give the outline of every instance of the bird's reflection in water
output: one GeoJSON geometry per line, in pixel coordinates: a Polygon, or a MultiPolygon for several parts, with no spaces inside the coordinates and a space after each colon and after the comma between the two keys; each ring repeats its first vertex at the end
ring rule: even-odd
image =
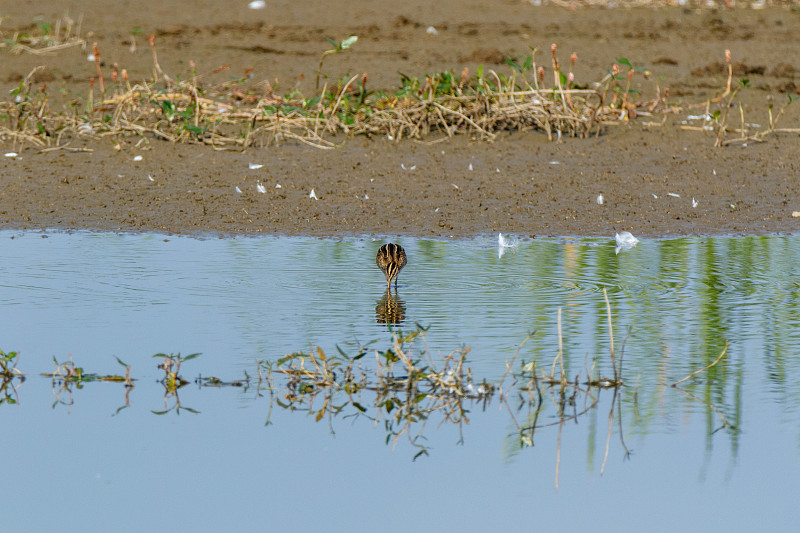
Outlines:
{"type": "Polygon", "coordinates": [[[378,324],[400,325],[405,318],[406,309],[404,302],[395,294],[393,296],[388,290],[377,303],[375,310],[378,324]]]}

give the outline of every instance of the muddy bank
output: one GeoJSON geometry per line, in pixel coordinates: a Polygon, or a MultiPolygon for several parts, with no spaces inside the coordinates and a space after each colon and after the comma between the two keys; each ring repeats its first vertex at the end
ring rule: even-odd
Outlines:
{"type": "MultiPolygon", "coordinates": [[[[769,99],[777,106],[800,86],[794,36],[800,34],[800,15],[792,10],[566,9],[533,6],[526,2],[447,2],[411,2],[389,8],[381,2],[365,2],[356,17],[346,3],[319,10],[314,2],[270,2],[268,11],[248,11],[245,1],[231,10],[213,2],[157,3],[151,10],[123,1],[114,12],[83,2],[83,31],[103,49],[105,61],[127,68],[132,78],[149,76],[153,60],[143,35],[155,33],[162,65],[167,72],[184,72],[192,59],[203,72],[227,64],[212,82],[247,72],[253,82],[267,80],[280,87],[311,92],[320,52],[328,47],[323,36],[360,35],[357,47],[328,59],[323,74],[367,71],[375,87],[396,88],[399,71],[418,75],[445,69],[505,68],[504,59],[523,57],[532,45],[546,50],[555,41],[564,52],[577,51],[576,78],[587,82],[599,79],[615,58],[624,56],[653,70],[652,78],[634,80],[643,95],[668,86],[676,104],[698,104],[685,113],[646,119],[607,129],[597,138],[549,142],[541,132],[503,134],[493,143],[467,138],[391,141],[385,138],[333,138],[340,147],[329,151],[288,144],[252,148],[242,153],[133,137],[115,150],[107,140],[75,139],[66,150],[45,151],[4,141],[3,152],[18,151],[19,158],[1,158],[0,228],[43,228],[238,234],[270,233],[324,235],[363,233],[461,237],[499,231],[524,235],[609,235],[622,229],[645,235],[796,232],[800,221],[791,214],[800,210],[800,137],[796,133],[767,138],[765,142],[714,148],[714,135],[684,129],[689,113],[703,114],[703,101],[719,94],[725,83],[724,49],[733,50],[735,77],[747,77],[752,85],[738,97],[746,121],[766,128],[769,99]]],[[[38,82],[63,97],[84,93],[95,66],[86,61],[86,51],[76,47],[47,55],[3,53],[2,83],[10,89],[36,65],[46,66],[38,82]]],[[[67,8],[75,18],[80,12],[68,2],[51,2],[45,8],[19,5],[8,11],[3,28],[32,24],[35,16],[57,19],[67,8]]],[[[784,127],[800,127],[797,104],[781,119],[784,127]]],[[[740,121],[739,107],[730,112],[740,121]]]]}
{"type": "Polygon", "coordinates": [[[97,146],[94,152],[22,153],[22,159],[4,161],[4,185],[0,202],[0,224],[6,228],[77,228],[184,233],[262,233],[332,235],[344,233],[366,233],[461,237],[497,231],[527,235],[609,235],[620,229],[646,235],[795,232],[800,228],[800,220],[791,215],[800,208],[797,159],[783,155],[800,153],[798,140],[776,140],[746,147],[714,148],[707,138],[672,134],[667,130],[645,132],[624,131],[589,140],[570,140],[556,145],[537,135],[512,135],[491,144],[460,138],[427,145],[410,142],[396,144],[384,139],[349,139],[341,150],[323,151],[303,146],[268,147],[243,153],[217,152],[201,146],[160,146],[140,153],[142,161],[133,161],[135,155],[97,146]],[[251,163],[264,165],[250,170],[251,163]]]}

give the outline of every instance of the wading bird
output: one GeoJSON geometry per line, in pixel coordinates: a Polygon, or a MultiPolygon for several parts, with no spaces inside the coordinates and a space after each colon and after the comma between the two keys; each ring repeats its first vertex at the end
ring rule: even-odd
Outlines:
{"type": "Polygon", "coordinates": [[[406,255],[404,249],[399,245],[391,243],[383,245],[379,249],[376,258],[376,264],[382,270],[386,277],[387,281],[387,291],[390,291],[391,283],[394,278],[395,283],[395,289],[397,289],[397,277],[401,269],[406,265],[407,261],[406,255]]]}

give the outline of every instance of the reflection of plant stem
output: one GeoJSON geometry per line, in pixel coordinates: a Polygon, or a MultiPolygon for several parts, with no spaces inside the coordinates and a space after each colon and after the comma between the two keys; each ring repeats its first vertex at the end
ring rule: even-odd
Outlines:
{"type": "Polygon", "coordinates": [[[712,408],[722,421],[722,426],[713,431],[712,434],[726,427],[730,426],[723,414],[718,410],[713,402],[704,400],[694,395],[688,391],[680,387],[675,387],[675,388],[691,398],[712,408]]]}
{"type": "MultiPolygon", "coordinates": [[[[625,451],[625,458],[630,458],[631,453],[624,441],[624,437],[622,421],[621,402],[622,404],[621,398],[616,401],[618,412],[618,416],[617,414],[619,428],[620,438],[621,444],[625,451]]],[[[617,389],[615,389],[615,397],[617,394],[617,389]]]]}
{"type": "Polygon", "coordinates": [[[551,373],[551,381],[554,377],[556,361],[560,364],[561,378],[562,387],[566,382],[566,377],[564,372],[563,357],[563,341],[562,337],[561,316],[561,308],[559,306],[557,316],[558,338],[558,353],[556,358],[553,362],[551,373]]]}
{"type": "Polygon", "coordinates": [[[716,365],[726,353],[728,348],[728,344],[727,341],[723,350],[719,356],[710,364],[690,374],[684,378],[671,384],[673,388],[677,385],[706,370],[716,365]]]}
{"type": "Polygon", "coordinates": [[[606,442],[604,456],[600,471],[600,475],[603,475],[606,462],[608,457],[610,445],[610,439],[612,431],[613,421],[614,404],[616,399],[617,394],[617,390],[615,387],[614,391],[614,395],[608,417],[608,426],[606,442]]]}
{"type": "Polygon", "coordinates": [[[557,454],[556,458],[555,479],[555,490],[558,491],[559,485],[559,474],[560,464],[561,446],[561,442],[562,432],[564,420],[559,423],[559,427],[557,443],[557,454]]]}
{"type": "Polygon", "coordinates": [[[605,300],[607,310],[608,322],[608,326],[610,342],[610,354],[614,375],[615,381],[619,381],[619,377],[617,367],[615,360],[614,343],[613,332],[612,317],[611,310],[606,288],[603,286],[603,292],[605,300]]]}
{"type": "MultiPolygon", "coordinates": [[[[510,372],[516,358],[520,352],[525,343],[536,333],[535,329],[534,331],[528,334],[519,345],[517,349],[513,355],[510,361],[506,363],[506,370],[503,375],[500,381],[498,389],[502,398],[503,387],[505,379],[510,372]]],[[[535,369],[533,373],[535,379],[535,369]]]]}

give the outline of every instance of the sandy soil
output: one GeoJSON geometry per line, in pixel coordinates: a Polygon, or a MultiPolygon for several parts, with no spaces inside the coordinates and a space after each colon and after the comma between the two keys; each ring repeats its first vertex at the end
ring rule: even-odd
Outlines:
{"type": "MultiPolygon", "coordinates": [[[[653,126],[641,117],[592,139],[549,142],[541,132],[510,133],[491,143],[465,137],[394,141],[384,138],[334,138],[341,148],[328,151],[292,144],[252,148],[244,153],[153,140],[137,146],[134,138],[118,150],[102,139],[69,146],[92,151],[49,151],[3,142],[4,151],[17,151],[19,158],[3,157],[0,163],[0,228],[43,228],[238,234],[268,233],[326,235],[365,233],[460,237],[499,231],[524,235],[608,235],[624,229],[645,236],[665,235],[796,232],[800,226],[792,211],[800,211],[800,134],[784,134],[761,143],[714,148],[714,135],[680,129],[688,114],[703,114],[700,106],[653,126]]],[[[58,2],[18,3],[2,8],[2,32],[29,28],[37,16],[53,22],[67,10],[74,19],[83,14],[82,29],[89,42],[98,42],[106,65],[116,62],[136,80],[149,76],[153,66],[145,35],[155,33],[162,68],[173,75],[186,73],[191,59],[202,73],[226,64],[231,68],[208,78],[213,83],[247,74],[288,91],[295,86],[310,95],[321,52],[329,47],[324,37],[360,36],[352,50],[326,59],[324,72],[333,78],[366,70],[373,87],[391,89],[399,85],[399,71],[416,76],[440,70],[485,67],[505,72],[504,58],[520,58],[533,46],[545,50],[557,42],[565,62],[570,52],[577,51],[576,79],[584,83],[599,80],[618,56],[652,69],[650,81],[636,81],[645,97],[655,95],[655,84],[669,88],[672,102],[700,104],[722,91],[725,81],[724,49],[732,50],[737,77],[748,77],[754,85],[739,98],[746,121],[766,127],[769,97],[778,105],[800,89],[800,12],[782,8],[722,10],[650,9],[561,9],[522,1],[484,2],[459,0],[388,2],[327,2],[268,0],[266,10],[248,10],[246,1],[118,1],[113,10],[101,0],[58,2]]],[[[87,50],[72,48],[45,56],[1,52],[0,82],[9,90],[36,65],[46,66],[36,83],[46,83],[56,105],[86,91],[95,66],[86,60],[87,50]]],[[[799,102],[782,119],[782,126],[800,128],[799,102]]]]}

